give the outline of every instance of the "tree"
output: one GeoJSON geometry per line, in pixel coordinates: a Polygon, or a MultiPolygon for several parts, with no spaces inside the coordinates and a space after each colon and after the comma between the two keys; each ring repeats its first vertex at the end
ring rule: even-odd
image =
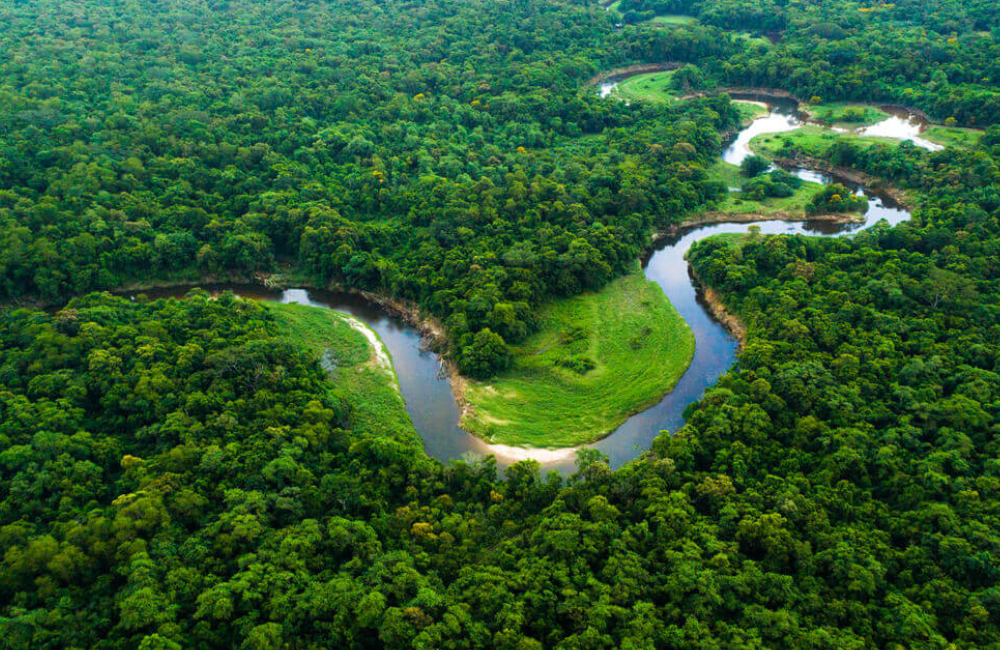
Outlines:
{"type": "Polygon", "coordinates": [[[935,267],[930,270],[926,279],[921,285],[921,291],[924,299],[933,309],[941,305],[958,306],[974,301],[978,296],[975,286],[968,278],[953,272],[935,267]]]}
{"type": "Polygon", "coordinates": [[[271,622],[255,626],[249,633],[243,643],[242,647],[246,650],[281,650],[284,646],[282,639],[282,628],[280,624],[271,622]]]}
{"type": "Polygon", "coordinates": [[[460,368],[463,373],[475,378],[483,378],[504,370],[508,367],[510,359],[510,352],[502,337],[487,328],[485,328],[476,333],[471,343],[463,347],[460,359],[460,368]]]}
{"type": "Polygon", "coordinates": [[[756,155],[749,155],[741,161],[740,168],[742,175],[749,178],[753,178],[761,174],[769,169],[770,163],[765,159],[756,155]]]}

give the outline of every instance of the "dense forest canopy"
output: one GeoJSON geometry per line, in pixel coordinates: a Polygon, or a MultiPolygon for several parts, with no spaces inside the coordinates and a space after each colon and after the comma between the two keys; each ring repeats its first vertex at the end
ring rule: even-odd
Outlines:
{"type": "Polygon", "coordinates": [[[626,25],[591,0],[371,2],[37,0],[0,5],[0,379],[0,647],[165,650],[188,648],[815,649],[1000,647],[1000,59],[1000,14],[992,1],[624,0],[622,10],[693,15],[691,26],[626,25]],[[653,231],[675,224],[727,190],[704,173],[741,117],[725,95],[660,105],[600,100],[587,85],[601,72],[635,63],[692,63],[683,76],[706,88],[772,85],[806,98],[906,103],[939,118],[988,128],[975,148],[928,153],[913,146],[831,147],[828,161],[876,176],[922,197],[911,222],[837,239],[748,235],[736,242],[706,240],[690,252],[694,271],[747,326],[747,339],[733,370],[687,411],[687,424],[616,472],[593,450],[581,453],[576,475],[543,475],[530,460],[499,474],[492,459],[444,464],[426,457],[416,434],[378,435],[358,426],[354,405],[317,360],[289,341],[266,308],[232,296],[134,302],[95,291],[146,282],[287,273],[310,283],[366,290],[417,304],[446,323],[452,354],[466,373],[487,376],[504,363],[506,345],[531,333],[539,304],[603,285],[633,266],[653,231]],[[766,33],[768,43],[735,32],[766,33]]]}
{"type": "Polygon", "coordinates": [[[579,90],[600,67],[649,54],[670,58],[732,50],[734,45],[696,33],[665,46],[614,34],[607,16],[591,5],[475,2],[384,5],[379,3],[149,3],[87,2],[68,12],[58,3],[9,6],[2,44],[4,137],[2,168],[3,298],[56,299],[133,280],[197,272],[267,273],[286,260],[311,277],[417,301],[445,320],[459,349],[471,347],[474,335],[485,328],[516,341],[533,328],[531,311],[543,298],[601,286],[635,260],[651,226],[662,226],[720,191],[697,174],[719,145],[718,131],[733,126],[737,115],[722,101],[702,101],[674,111],[652,107],[637,113],[579,90]]]}
{"type": "Polygon", "coordinates": [[[718,133],[734,126],[736,114],[717,101],[633,110],[579,90],[600,69],[640,60],[699,61],[723,84],[786,86],[808,97],[897,100],[970,124],[995,123],[1000,100],[990,87],[1000,55],[995,38],[978,30],[991,16],[987,8],[966,8],[947,22],[962,39],[909,22],[884,29],[896,6],[866,12],[834,3],[759,7],[761,14],[793,23],[778,47],[764,49],[721,32],[720,27],[771,29],[747,19],[758,8],[745,2],[709,2],[675,8],[697,12],[706,26],[661,33],[642,29],[616,32],[609,17],[591,3],[451,3],[389,6],[376,3],[79,3],[68,9],[43,2],[6,6],[0,100],[4,115],[0,207],[4,241],[2,298],[53,300],[130,281],[196,274],[272,272],[284,260],[314,279],[415,300],[447,322],[459,361],[482,329],[516,342],[533,329],[532,310],[547,297],[596,288],[626,269],[644,244],[645,233],[717,196],[722,189],[697,172],[718,146],[718,133]]]}

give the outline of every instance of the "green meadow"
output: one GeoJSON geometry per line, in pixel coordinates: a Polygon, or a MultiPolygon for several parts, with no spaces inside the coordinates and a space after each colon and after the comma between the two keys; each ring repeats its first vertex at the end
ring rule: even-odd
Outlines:
{"type": "Polygon", "coordinates": [[[617,96],[632,101],[642,101],[660,103],[669,103],[677,100],[678,98],[675,92],[670,86],[671,78],[675,71],[670,70],[637,75],[629,78],[619,83],[616,90],[617,96]]]}
{"type": "Polygon", "coordinates": [[[649,22],[656,24],[667,25],[687,25],[695,23],[697,19],[693,16],[681,14],[671,14],[669,15],[659,15],[652,18],[649,22]]]}
{"type": "Polygon", "coordinates": [[[971,148],[975,146],[983,134],[983,130],[970,128],[956,127],[950,127],[936,124],[928,127],[922,135],[927,140],[946,146],[950,146],[958,148],[971,148]]]}
{"type": "Polygon", "coordinates": [[[827,128],[815,125],[806,125],[795,130],[776,134],[766,134],[755,137],[750,144],[751,148],[760,155],[770,158],[781,155],[782,150],[790,147],[815,157],[823,157],[827,149],[837,141],[847,141],[860,148],[866,148],[878,144],[894,145],[900,143],[897,139],[881,137],[861,136],[848,133],[837,133],[827,128]]]}
{"type": "Polygon", "coordinates": [[[888,118],[889,114],[876,107],[869,105],[841,102],[831,102],[803,106],[803,110],[809,115],[811,119],[828,125],[846,128],[854,128],[872,125],[888,118]]]}
{"type": "MultiPolygon", "coordinates": [[[[800,186],[791,197],[770,197],[759,200],[748,199],[739,191],[731,191],[723,200],[715,202],[713,210],[732,214],[755,214],[767,217],[779,216],[790,219],[801,218],[806,215],[806,209],[814,195],[822,191],[822,185],[803,181],[800,186]]],[[[719,160],[707,171],[709,178],[722,182],[729,188],[742,188],[750,180],[741,175],[739,167],[719,160]]]]}
{"type": "Polygon", "coordinates": [[[694,336],[657,285],[645,279],[638,267],[630,274],[614,281],[600,291],[555,301],[542,309],[540,330],[514,349],[512,368],[488,382],[469,381],[465,394],[472,411],[463,419],[462,427],[492,442],[524,446],[556,448],[588,443],[611,432],[629,416],[658,402],[680,379],[694,355],[694,336]]]}

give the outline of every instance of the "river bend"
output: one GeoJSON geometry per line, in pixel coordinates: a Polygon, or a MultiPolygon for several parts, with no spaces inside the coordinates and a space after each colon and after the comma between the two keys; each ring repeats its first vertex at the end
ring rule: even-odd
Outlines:
{"type": "MultiPolygon", "coordinates": [[[[592,446],[607,454],[615,468],[636,457],[664,430],[675,431],[684,424],[683,410],[729,369],[735,359],[737,342],[710,313],[700,296],[684,256],[694,242],[719,233],[741,233],[754,224],[765,234],[803,234],[815,236],[837,236],[859,231],[885,219],[892,226],[909,218],[909,213],[887,199],[856,187],[856,192],[868,194],[868,206],[863,222],[846,224],[771,221],[711,224],[686,228],[674,236],[661,240],[644,267],[645,276],[658,284],[694,333],[696,346],[692,362],[674,389],[657,404],[629,418],[618,429],[592,446]]],[[[408,411],[429,455],[443,461],[494,453],[501,467],[528,457],[538,459],[545,468],[568,472],[574,469],[575,449],[531,450],[489,444],[458,427],[460,412],[447,377],[442,371],[439,357],[422,346],[420,332],[356,295],[308,289],[267,290],[257,286],[225,284],[203,287],[211,292],[229,290],[247,298],[306,304],[345,312],[364,322],[381,337],[393,360],[408,411]]],[[[769,112],[740,132],[721,157],[727,162],[738,165],[750,152],[749,141],[757,135],[787,131],[798,127],[803,122],[793,103],[768,100],[769,112]]],[[[879,126],[878,133],[891,132],[911,140],[913,123],[894,115],[894,124],[879,126]]],[[[827,175],[808,170],[791,170],[806,180],[824,183],[832,182],[827,175]]],[[[151,298],[183,295],[187,289],[172,288],[144,292],[151,298]]],[[[615,80],[599,89],[603,96],[610,94],[615,80]]]]}

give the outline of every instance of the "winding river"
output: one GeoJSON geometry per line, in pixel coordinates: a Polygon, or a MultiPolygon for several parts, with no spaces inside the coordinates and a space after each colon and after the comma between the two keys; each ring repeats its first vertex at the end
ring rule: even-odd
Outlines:
{"type": "MultiPolygon", "coordinates": [[[[712,224],[689,227],[660,242],[644,267],[645,276],[658,284],[693,331],[697,345],[691,365],[673,390],[656,405],[631,417],[610,435],[591,445],[608,455],[614,468],[638,456],[662,430],[676,431],[684,424],[684,409],[699,398],[730,367],[735,358],[737,342],[708,312],[691,277],[684,254],[695,241],[717,234],[745,232],[751,224],[768,234],[806,234],[814,236],[834,236],[855,232],[883,220],[894,226],[911,215],[889,200],[856,188],[868,195],[868,206],[863,222],[848,224],[772,221],[712,224]]],[[[528,457],[538,459],[545,468],[568,472],[574,469],[575,449],[531,450],[489,444],[457,427],[460,412],[447,377],[442,372],[439,358],[422,347],[420,332],[356,295],[307,289],[269,290],[260,287],[228,284],[203,287],[210,291],[230,290],[247,298],[301,303],[345,312],[363,321],[380,336],[391,355],[409,413],[428,454],[445,462],[455,458],[494,454],[501,467],[528,457]]],[[[754,136],[797,129],[802,119],[793,102],[768,101],[769,112],[742,130],[722,155],[723,160],[737,165],[751,153],[748,144],[754,136]]],[[[914,139],[918,127],[914,121],[895,117],[894,125],[884,125],[881,133],[891,132],[893,137],[914,139]]],[[[144,292],[151,298],[183,295],[188,289],[171,288],[144,292]]],[[[810,170],[793,170],[808,181],[827,183],[833,179],[810,170]]],[[[612,88],[601,87],[601,95],[610,94],[612,88]]]]}

